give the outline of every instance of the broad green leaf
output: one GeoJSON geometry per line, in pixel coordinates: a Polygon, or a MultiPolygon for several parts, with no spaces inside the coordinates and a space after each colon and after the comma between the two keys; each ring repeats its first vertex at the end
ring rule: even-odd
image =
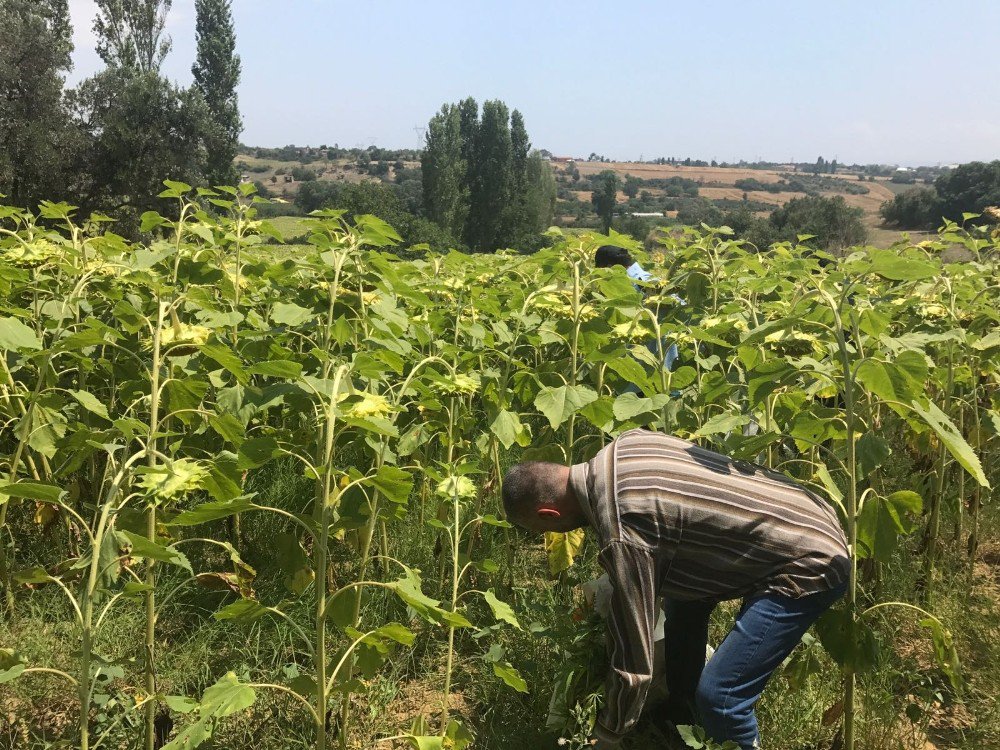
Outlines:
{"type": "Polygon", "coordinates": [[[213,617],[217,620],[237,620],[246,622],[257,619],[269,612],[269,608],[252,599],[242,599],[228,605],[220,610],[214,613],[213,617]]]}
{"type": "Polygon", "coordinates": [[[217,718],[231,715],[251,706],[257,697],[255,691],[247,685],[240,683],[236,676],[233,672],[229,672],[217,682],[206,690],[202,698],[200,706],[200,712],[202,716],[211,716],[217,718]]]}
{"type": "Polygon", "coordinates": [[[949,417],[932,402],[925,407],[919,401],[913,400],[912,405],[913,409],[936,433],[950,453],[969,474],[983,487],[990,489],[990,485],[983,471],[979,458],[963,437],[949,417]]]}
{"type": "Polygon", "coordinates": [[[170,710],[180,714],[188,714],[194,711],[199,705],[197,701],[186,696],[176,695],[165,695],[163,700],[170,710]]]}
{"type": "Polygon", "coordinates": [[[289,360],[275,360],[252,365],[246,370],[251,374],[261,375],[280,378],[293,379],[297,378],[301,375],[302,367],[300,363],[289,360]]]}
{"type": "Polygon", "coordinates": [[[677,730],[685,744],[693,750],[701,750],[706,747],[705,742],[702,741],[696,733],[696,728],[690,725],[677,725],[677,730]]]}
{"type": "Polygon", "coordinates": [[[447,498],[452,498],[456,497],[467,499],[475,498],[478,493],[476,485],[468,477],[455,475],[451,475],[439,482],[435,490],[438,495],[447,498]]]}
{"type": "Polygon", "coordinates": [[[876,664],[880,648],[874,632],[862,619],[855,619],[851,610],[846,605],[826,611],[816,622],[815,629],[824,648],[834,661],[843,667],[851,667],[858,673],[870,671],[876,664]]]}
{"type": "Polygon", "coordinates": [[[474,624],[459,612],[441,609],[437,614],[443,622],[448,625],[455,628],[473,628],[474,624]]]}
{"type": "Polygon", "coordinates": [[[42,349],[42,344],[34,331],[17,318],[9,317],[0,318],[0,350],[17,350],[21,349],[38,350],[42,349]]]}
{"type": "Polygon", "coordinates": [[[315,316],[314,312],[293,303],[276,302],[271,313],[271,318],[272,322],[278,325],[286,325],[292,327],[296,327],[301,325],[315,316]]]}
{"type": "Polygon", "coordinates": [[[616,417],[614,411],[614,397],[603,395],[596,400],[580,409],[579,414],[591,424],[604,432],[610,433],[614,430],[616,417]]]}
{"type": "Polygon", "coordinates": [[[41,584],[53,582],[55,579],[43,567],[37,566],[28,569],[14,572],[12,577],[18,582],[24,584],[41,584]]]}
{"type": "Polygon", "coordinates": [[[0,505],[9,497],[14,497],[34,500],[51,503],[59,503],[64,490],[58,486],[36,482],[20,482],[12,484],[7,484],[0,486],[0,505]]]}
{"type": "Polygon", "coordinates": [[[738,428],[740,428],[750,423],[752,419],[749,415],[726,413],[721,413],[709,419],[694,433],[693,437],[707,436],[715,434],[721,434],[728,433],[738,428]]]}
{"type": "Polygon", "coordinates": [[[503,621],[512,625],[516,628],[520,629],[521,627],[512,608],[507,604],[496,597],[492,589],[483,592],[483,596],[492,611],[495,618],[499,621],[503,621]]]}
{"type": "Polygon", "coordinates": [[[334,594],[328,601],[327,608],[327,615],[333,623],[341,627],[346,627],[352,625],[354,620],[354,611],[360,598],[361,592],[359,587],[354,587],[342,589],[334,594]]]}
{"type": "Polygon", "coordinates": [[[131,549],[131,556],[148,559],[175,565],[184,569],[193,575],[193,569],[187,557],[179,551],[171,547],[167,547],[151,541],[147,538],[128,531],[119,531],[119,535],[126,540],[131,549]]]}
{"type": "MultiPolygon", "coordinates": [[[[878,360],[865,360],[856,369],[855,378],[865,389],[886,401],[901,402],[905,404],[922,395],[927,374],[927,368],[925,356],[915,351],[909,350],[900,353],[892,363],[878,360]]],[[[889,405],[898,411],[900,407],[894,403],[889,405]]]]}
{"type": "Polygon", "coordinates": [[[245,430],[243,424],[235,417],[229,413],[209,416],[209,423],[212,428],[216,432],[228,442],[237,447],[241,445],[245,437],[245,430]]]}
{"type": "Polygon", "coordinates": [[[795,329],[801,321],[797,318],[790,317],[766,322],[748,332],[743,338],[741,344],[757,344],[763,342],[766,337],[773,333],[785,330],[790,328],[795,329]]]}
{"type": "Polygon", "coordinates": [[[410,630],[404,626],[398,623],[390,623],[378,628],[375,632],[375,637],[391,640],[406,646],[411,646],[415,640],[415,634],[410,630]]]}
{"type": "Polygon", "coordinates": [[[249,497],[240,497],[232,500],[208,502],[181,513],[167,524],[171,526],[192,526],[227,517],[251,510],[253,505],[249,497]]]}
{"type": "Polygon", "coordinates": [[[782,676],[786,679],[793,690],[799,691],[808,689],[808,678],[823,673],[823,662],[820,657],[820,648],[814,637],[807,632],[802,639],[802,644],[796,648],[782,670],[782,676]]]}
{"type": "Polygon", "coordinates": [[[69,393],[87,410],[101,417],[106,420],[111,421],[109,414],[105,405],[100,402],[93,394],[85,391],[76,390],[69,393]]]}
{"type": "Polygon", "coordinates": [[[297,535],[285,532],[277,535],[274,539],[274,545],[275,557],[279,568],[284,574],[283,582],[286,588],[296,595],[300,595],[315,578],[315,574],[310,565],[310,561],[302,547],[297,535]]]}
{"type": "Polygon", "coordinates": [[[506,684],[518,692],[527,693],[527,684],[518,671],[508,663],[494,662],[492,665],[494,673],[506,684]]]}
{"type": "Polygon", "coordinates": [[[7,669],[0,669],[0,684],[3,684],[12,681],[20,676],[26,670],[26,665],[22,664],[15,664],[7,669]]]}
{"type": "Polygon", "coordinates": [[[182,182],[169,180],[164,180],[163,183],[168,189],[161,192],[158,197],[165,198],[180,198],[192,191],[192,186],[182,182]]]}
{"type": "Polygon", "coordinates": [[[607,361],[608,368],[614,371],[626,381],[635,385],[644,391],[650,391],[651,389],[645,369],[633,358],[629,357],[619,357],[607,361]]]}
{"type": "Polygon", "coordinates": [[[518,415],[508,410],[501,410],[490,426],[490,429],[505,449],[510,450],[515,443],[523,447],[530,444],[531,436],[529,428],[522,423],[518,415]]]}
{"type": "Polygon", "coordinates": [[[856,452],[860,476],[867,477],[886,461],[892,453],[891,447],[886,439],[872,432],[867,432],[856,442],[856,452]]]}
{"type": "Polygon", "coordinates": [[[628,421],[640,415],[654,413],[663,407],[670,398],[664,394],[657,394],[653,397],[641,398],[634,393],[628,392],[618,396],[615,400],[613,408],[615,418],[620,421],[628,421]]]}
{"type": "Polygon", "coordinates": [[[490,514],[488,514],[479,518],[482,523],[493,526],[504,528],[514,528],[509,522],[501,520],[490,514]]]}
{"type": "Polygon", "coordinates": [[[242,384],[246,384],[249,378],[240,358],[230,348],[220,344],[214,343],[202,344],[199,348],[203,355],[213,360],[220,365],[226,370],[233,374],[237,381],[242,384]]]}
{"type": "Polygon", "coordinates": [[[939,666],[948,678],[953,690],[957,693],[961,693],[964,685],[959,658],[951,631],[944,627],[940,621],[935,618],[925,618],[920,621],[921,625],[931,631],[931,635],[934,653],[939,666]]]}
{"type": "Polygon", "coordinates": [[[572,414],[598,398],[597,394],[591,388],[579,385],[573,386],[564,385],[556,388],[546,387],[539,392],[534,401],[534,405],[541,413],[547,417],[553,429],[557,428],[569,419],[572,414]]]}
{"type": "Polygon", "coordinates": [[[420,616],[435,623],[440,621],[438,606],[439,602],[425,595],[421,589],[421,581],[418,571],[404,566],[404,576],[389,585],[396,593],[399,598],[420,616]]]}
{"type": "Polygon", "coordinates": [[[259,437],[246,440],[240,445],[238,453],[237,468],[244,470],[258,468],[280,454],[279,445],[273,437],[259,437]]]}
{"type": "Polygon", "coordinates": [[[400,504],[406,504],[413,487],[413,477],[407,472],[394,466],[386,464],[379,467],[372,481],[373,485],[388,499],[392,502],[400,504]]]}
{"type": "Polygon", "coordinates": [[[917,493],[910,491],[898,491],[886,497],[870,494],[866,497],[857,521],[858,548],[856,553],[862,557],[872,557],[882,562],[889,562],[898,545],[899,534],[911,533],[915,526],[915,518],[919,516],[922,508],[922,499],[917,493]]]}
{"type": "Polygon", "coordinates": [[[816,468],[815,475],[820,481],[833,503],[843,509],[844,498],[841,490],[834,480],[825,464],[819,464],[816,468]]]}
{"type": "Polygon", "coordinates": [[[439,736],[420,735],[420,736],[411,734],[403,737],[410,745],[413,750],[444,750],[444,738],[439,736]]]}
{"type": "Polygon", "coordinates": [[[893,250],[872,249],[871,253],[872,271],[886,279],[897,281],[913,281],[933,278],[939,271],[934,264],[928,261],[909,257],[903,257],[893,250]]]}

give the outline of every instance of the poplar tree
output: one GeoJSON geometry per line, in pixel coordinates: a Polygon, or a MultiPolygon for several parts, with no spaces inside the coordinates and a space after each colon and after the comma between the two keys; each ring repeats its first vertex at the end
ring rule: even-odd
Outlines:
{"type": "Polygon", "coordinates": [[[166,18],[172,6],[172,0],[95,0],[98,9],[93,28],[97,38],[97,52],[108,67],[147,72],[158,72],[163,61],[171,48],[171,38],[165,34],[166,18]]]}
{"type": "Polygon", "coordinates": [[[441,227],[456,235],[462,230],[468,209],[468,192],[466,186],[466,163],[463,157],[463,145],[460,107],[453,105],[444,105],[439,113],[430,120],[426,136],[426,144],[421,157],[421,167],[424,201],[427,216],[441,227]]]}
{"type": "Polygon", "coordinates": [[[235,52],[236,40],[230,0],[196,0],[197,57],[192,69],[195,87],[206,101],[214,127],[206,140],[207,153],[206,176],[211,185],[233,185],[238,178],[234,165],[243,125],[239,109],[237,89],[241,74],[241,59],[235,52]]]}
{"type": "Polygon", "coordinates": [[[510,238],[505,233],[508,202],[511,196],[512,156],[513,149],[509,121],[509,109],[500,99],[484,102],[474,149],[475,157],[473,179],[470,189],[470,210],[466,225],[465,241],[475,251],[487,251],[496,249],[509,242],[510,238]]]}
{"type": "Polygon", "coordinates": [[[531,147],[523,116],[516,109],[511,113],[500,100],[484,102],[481,116],[475,99],[468,98],[454,105],[445,105],[429,122],[422,162],[423,203],[426,215],[453,235],[461,237],[464,244],[474,251],[492,251],[506,246],[526,250],[536,247],[540,233],[552,222],[556,197],[555,183],[548,164],[531,147]]]}

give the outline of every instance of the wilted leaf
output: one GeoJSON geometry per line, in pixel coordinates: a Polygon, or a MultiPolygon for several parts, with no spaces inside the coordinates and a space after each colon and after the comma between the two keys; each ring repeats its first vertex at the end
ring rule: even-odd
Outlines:
{"type": "Polygon", "coordinates": [[[557,532],[546,532],[544,545],[547,552],[550,572],[554,575],[562,572],[572,566],[573,562],[583,545],[585,537],[583,529],[577,529],[565,533],[557,532]]]}

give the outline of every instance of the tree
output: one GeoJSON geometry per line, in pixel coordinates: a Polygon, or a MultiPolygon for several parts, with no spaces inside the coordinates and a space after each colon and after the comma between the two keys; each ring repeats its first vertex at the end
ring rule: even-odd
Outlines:
{"type": "Polygon", "coordinates": [[[517,223],[511,230],[511,240],[507,244],[524,252],[538,250],[543,240],[542,233],[552,224],[557,197],[556,183],[549,165],[537,151],[530,154],[527,160],[523,185],[523,192],[519,199],[520,210],[517,223]]]}
{"type": "Polygon", "coordinates": [[[678,211],[677,220],[681,224],[699,228],[702,223],[713,227],[724,225],[724,213],[708,199],[701,197],[697,197],[689,200],[685,200],[678,211]]]}
{"type": "Polygon", "coordinates": [[[886,222],[902,229],[933,229],[940,225],[943,218],[961,223],[964,213],[982,213],[985,208],[1000,204],[1000,160],[988,163],[974,162],[964,164],[937,177],[932,188],[917,188],[905,191],[881,206],[880,213],[886,222]]]}
{"type": "Polygon", "coordinates": [[[456,233],[462,230],[468,210],[468,189],[466,183],[467,166],[463,157],[464,143],[462,136],[462,119],[461,105],[444,105],[439,113],[432,117],[428,125],[425,148],[421,157],[421,168],[423,188],[424,207],[427,217],[449,232],[456,233]]]}
{"type": "Polygon", "coordinates": [[[816,236],[816,242],[825,248],[834,247],[847,247],[864,243],[867,239],[867,230],[863,221],[864,214],[862,209],[849,207],[842,196],[828,197],[812,196],[792,200],[772,213],[769,222],[776,231],[778,240],[795,241],[798,235],[811,234],[816,236]]]}
{"type": "MultiPolygon", "coordinates": [[[[422,205],[426,216],[452,235],[461,237],[465,245],[477,251],[488,252],[502,247],[535,248],[541,233],[552,220],[556,197],[556,188],[551,168],[538,152],[531,152],[530,140],[522,115],[516,110],[510,113],[503,101],[484,102],[481,115],[475,99],[468,98],[456,104],[444,106],[428,123],[425,148],[421,158],[422,205]]],[[[405,198],[411,206],[416,194],[408,189],[405,198]]]]}
{"type": "Polygon", "coordinates": [[[479,128],[479,108],[475,98],[469,97],[458,103],[462,148],[461,155],[466,167],[465,183],[466,187],[470,186],[475,178],[475,168],[476,150],[479,128]]]}
{"type": "Polygon", "coordinates": [[[237,89],[241,73],[241,60],[235,52],[236,41],[230,0],[196,0],[197,57],[192,69],[195,87],[204,98],[211,116],[213,128],[206,138],[207,155],[206,176],[211,185],[234,185],[238,177],[233,166],[243,125],[239,109],[237,89]]]}
{"type": "Polygon", "coordinates": [[[66,0],[0,0],[0,159],[0,191],[17,205],[28,207],[41,200],[64,197],[69,181],[67,170],[74,130],[69,126],[63,98],[63,76],[71,68],[72,36],[66,0]]]}
{"type": "Polygon", "coordinates": [[[97,38],[97,52],[109,67],[148,72],[157,72],[171,47],[171,38],[164,34],[166,19],[172,5],[172,0],[95,0],[98,9],[93,28],[97,38]]]}
{"type": "Polygon", "coordinates": [[[642,180],[640,178],[627,174],[625,177],[624,184],[622,189],[626,196],[630,198],[635,198],[642,184],[642,180]]]}
{"type": "Polygon", "coordinates": [[[594,180],[596,187],[592,194],[592,203],[603,224],[603,230],[606,234],[612,226],[615,207],[617,203],[617,193],[619,185],[619,178],[612,170],[603,170],[594,180]]]}
{"type": "Polygon", "coordinates": [[[502,101],[495,100],[484,103],[475,143],[475,157],[472,182],[470,186],[470,206],[464,236],[469,247],[477,251],[488,251],[502,246],[507,238],[504,231],[507,227],[508,204],[511,194],[512,160],[512,145],[508,109],[502,101]]]}
{"type": "Polygon", "coordinates": [[[296,199],[296,205],[306,213],[323,208],[344,209],[349,220],[361,214],[373,214],[386,221],[396,229],[407,245],[426,243],[436,249],[443,250],[460,246],[452,234],[432,221],[409,212],[397,190],[385,184],[370,182],[350,183],[310,182],[302,185],[296,199]]]}
{"type": "Polygon", "coordinates": [[[940,176],[934,182],[941,204],[941,211],[944,216],[954,221],[962,221],[962,213],[981,213],[985,207],[1000,205],[1000,159],[988,163],[980,162],[970,162],[940,176]]]}
{"type": "Polygon", "coordinates": [[[519,111],[515,109],[511,114],[510,125],[512,156],[512,174],[515,192],[522,192],[527,170],[527,165],[530,148],[530,143],[523,117],[519,111]]]}
{"type": "Polygon", "coordinates": [[[69,97],[79,128],[86,141],[76,166],[79,176],[77,200],[86,209],[118,213],[125,231],[134,230],[142,211],[164,207],[157,197],[165,178],[196,184],[203,182],[205,165],[204,135],[210,128],[210,114],[202,96],[195,91],[181,89],[155,72],[137,72],[130,69],[110,68],[82,83],[69,97]]]}
{"type": "Polygon", "coordinates": [[[937,227],[941,223],[942,215],[942,203],[938,195],[937,190],[932,188],[916,188],[902,192],[889,201],[884,202],[879,209],[883,220],[888,224],[903,229],[931,229],[937,227]]]}

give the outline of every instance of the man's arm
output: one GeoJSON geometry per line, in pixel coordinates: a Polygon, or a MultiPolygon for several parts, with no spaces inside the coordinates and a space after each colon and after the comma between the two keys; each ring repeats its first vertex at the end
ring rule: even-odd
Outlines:
{"type": "Polygon", "coordinates": [[[631,729],[639,718],[652,677],[654,645],[653,632],[656,620],[656,559],[645,546],[622,542],[612,542],[600,552],[599,561],[608,574],[614,589],[610,603],[610,612],[607,621],[610,664],[603,711],[595,727],[595,735],[602,740],[615,742],[631,729]]]}

